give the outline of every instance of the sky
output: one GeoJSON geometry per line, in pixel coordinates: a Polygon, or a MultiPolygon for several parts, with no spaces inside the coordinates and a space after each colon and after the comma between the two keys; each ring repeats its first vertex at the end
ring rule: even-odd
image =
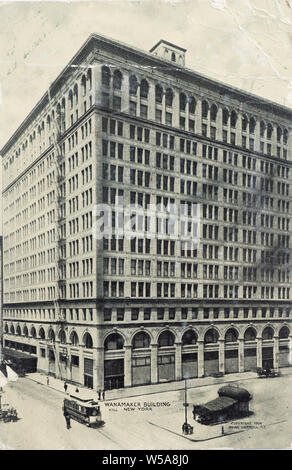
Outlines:
{"type": "Polygon", "coordinates": [[[9,1],[0,3],[0,150],[57,76],[91,33],[96,32],[147,51],[162,38],[187,49],[186,66],[203,74],[292,108],[292,0],[127,0],[111,1],[98,0],[74,2],[39,2],[9,1]]]}

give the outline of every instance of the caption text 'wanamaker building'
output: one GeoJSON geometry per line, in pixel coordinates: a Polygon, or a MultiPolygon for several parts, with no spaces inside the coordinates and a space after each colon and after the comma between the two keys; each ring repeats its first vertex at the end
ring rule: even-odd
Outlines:
{"type": "Polygon", "coordinates": [[[3,223],[4,289],[3,322],[5,351],[17,350],[22,354],[36,357],[38,370],[96,389],[109,389],[254,369],[261,366],[284,367],[290,364],[291,318],[291,260],[290,247],[292,110],[205,77],[185,67],[185,50],[162,39],[148,53],[93,33],[2,149],[3,173],[3,223]],[[168,232],[163,239],[146,237],[95,239],[92,229],[95,223],[94,206],[103,203],[114,206],[117,196],[122,197],[125,205],[138,204],[144,208],[151,204],[183,204],[188,212],[193,204],[200,204],[200,244],[187,249],[168,232]]]}

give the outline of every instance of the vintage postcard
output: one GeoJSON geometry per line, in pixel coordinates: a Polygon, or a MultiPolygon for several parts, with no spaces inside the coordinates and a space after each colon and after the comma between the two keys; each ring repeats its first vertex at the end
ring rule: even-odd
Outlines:
{"type": "Polygon", "coordinates": [[[183,467],[190,463],[194,451],[222,449],[290,449],[292,441],[292,348],[291,221],[292,201],[292,0],[130,0],[108,1],[0,2],[0,141],[2,192],[1,202],[0,265],[0,450],[100,450],[100,463],[107,465],[170,464],[183,467]]]}

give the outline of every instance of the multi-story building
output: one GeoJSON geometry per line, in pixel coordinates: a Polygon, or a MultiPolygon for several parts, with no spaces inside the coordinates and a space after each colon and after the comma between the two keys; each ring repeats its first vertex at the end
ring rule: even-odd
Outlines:
{"type": "Polygon", "coordinates": [[[289,234],[291,211],[291,126],[292,110],[201,75],[185,67],[185,49],[162,40],[148,53],[93,33],[2,149],[3,167],[4,315],[5,346],[37,357],[38,369],[96,389],[112,388],[238,371],[242,372],[261,366],[283,367],[290,364],[291,318],[291,239],[289,234]],[[193,203],[200,206],[200,244],[187,248],[173,237],[167,225],[165,238],[144,236],[99,238],[95,236],[95,205],[105,203],[116,211],[116,196],[122,197],[124,205],[183,205],[189,211],[193,203]]]}

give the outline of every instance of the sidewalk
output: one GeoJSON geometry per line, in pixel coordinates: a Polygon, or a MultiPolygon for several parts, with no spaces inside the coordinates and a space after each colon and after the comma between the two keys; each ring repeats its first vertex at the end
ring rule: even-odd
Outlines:
{"type": "MultiPolygon", "coordinates": [[[[185,380],[140,386],[106,391],[105,396],[105,400],[114,400],[147,395],[168,392],[172,391],[183,390],[185,386],[185,380]]],[[[254,372],[245,372],[243,373],[237,373],[229,374],[219,378],[211,377],[198,378],[188,379],[187,384],[188,389],[208,386],[212,385],[244,381],[257,378],[257,374],[254,372]]],[[[26,378],[65,394],[64,387],[64,381],[49,376],[49,385],[47,385],[47,375],[38,372],[34,373],[26,374],[26,378]]],[[[98,396],[97,392],[85,387],[78,386],[80,397],[87,397],[97,400],[98,396]]],[[[69,393],[75,394],[76,385],[68,383],[67,395],[69,393]]],[[[281,375],[292,375],[292,368],[281,368],[281,375]]]]}

